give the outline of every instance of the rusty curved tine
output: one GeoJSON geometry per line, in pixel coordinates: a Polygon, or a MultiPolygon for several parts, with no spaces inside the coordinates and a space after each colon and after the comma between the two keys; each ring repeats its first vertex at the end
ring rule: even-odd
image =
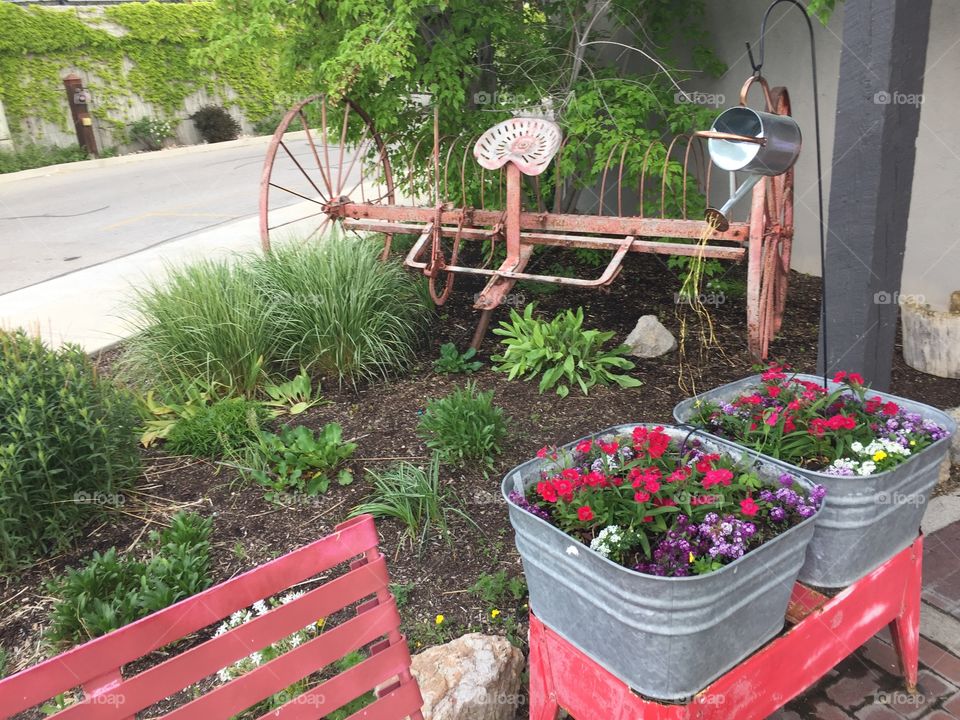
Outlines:
{"type": "Polygon", "coordinates": [[[623,150],[620,157],[619,165],[618,178],[617,182],[618,186],[617,199],[617,215],[621,217],[623,216],[622,207],[623,173],[626,154],[632,142],[628,140],[624,144],[623,150]]]}
{"type": "Polygon", "coordinates": [[[333,194],[331,184],[325,172],[321,162],[315,145],[302,107],[298,112],[301,124],[304,130],[319,172],[330,197],[332,198],[333,194]]]}
{"type": "Polygon", "coordinates": [[[669,171],[669,166],[674,147],[678,140],[683,135],[678,135],[673,138],[666,152],[663,166],[661,184],[661,210],[660,217],[666,217],[665,201],[666,187],[669,171]]]}
{"type": "Polygon", "coordinates": [[[425,138],[420,138],[414,147],[409,160],[407,169],[408,171],[407,182],[411,200],[415,202],[416,195],[414,187],[414,167],[418,150],[424,139],[425,138]]]}
{"type": "Polygon", "coordinates": [[[601,175],[601,182],[598,207],[598,213],[601,217],[604,213],[605,196],[606,186],[606,181],[609,170],[610,163],[617,145],[615,142],[611,147],[601,175]]]}
{"type": "Polygon", "coordinates": [[[561,203],[563,183],[563,179],[561,176],[561,163],[564,150],[569,140],[569,136],[565,136],[561,141],[554,159],[555,173],[554,212],[559,213],[561,209],[561,203]]]}
{"type": "Polygon", "coordinates": [[[659,140],[655,140],[648,146],[643,158],[639,182],[639,202],[640,200],[639,217],[645,217],[644,199],[644,194],[647,166],[650,154],[653,149],[656,145],[662,145],[659,140]]]}
{"type": "Polygon", "coordinates": [[[444,198],[449,197],[449,185],[448,181],[449,173],[449,166],[453,151],[463,136],[463,133],[459,133],[453,140],[447,151],[446,158],[444,165],[444,198]]]}

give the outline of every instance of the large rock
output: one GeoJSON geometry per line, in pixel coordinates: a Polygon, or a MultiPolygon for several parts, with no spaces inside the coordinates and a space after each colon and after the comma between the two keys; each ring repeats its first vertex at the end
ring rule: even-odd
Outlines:
{"type": "Polygon", "coordinates": [[[636,356],[644,358],[651,358],[660,356],[672,351],[677,348],[677,341],[669,330],[661,324],[655,315],[647,315],[640,317],[635,327],[628,336],[625,342],[630,348],[630,354],[636,356]]]}
{"type": "Polygon", "coordinates": [[[424,700],[423,713],[425,720],[511,720],[515,717],[524,662],[523,653],[502,637],[471,633],[443,645],[430,647],[412,658],[412,673],[417,680],[424,700]]]}

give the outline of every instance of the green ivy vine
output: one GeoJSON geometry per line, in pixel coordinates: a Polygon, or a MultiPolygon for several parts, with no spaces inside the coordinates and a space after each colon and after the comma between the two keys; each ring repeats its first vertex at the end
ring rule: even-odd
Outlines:
{"type": "Polygon", "coordinates": [[[13,133],[22,134],[30,117],[48,121],[67,129],[69,118],[62,78],[71,71],[81,70],[93,95],[92,114],[119,132],[132,120],[133,96],[139,96],[168,120],[185,116],[184,100],[200,89],[238,107],[251,122],[270,116],[299,96],[296,77],[281,77],[273,50],[247,53],[212,71],[199,52],[205,44],[204,31],[213,22],[214,10],[212,2],[176,3],[145,2],[109,6],[100,11],[84,8],[53,9],[39,6],[20,7],[0,1],[0,93],[13,133]]]}

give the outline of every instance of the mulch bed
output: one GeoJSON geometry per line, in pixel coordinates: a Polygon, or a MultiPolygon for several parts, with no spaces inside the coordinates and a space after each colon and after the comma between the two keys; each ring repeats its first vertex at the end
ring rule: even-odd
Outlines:
{"type": "MultiPolygon", "coordinates": [[[[265,501],[262,490],[242,481],[234,469],[190,458],[176,458],[158,450],[143,450],[144,471],[137,488],[142,494],[89,531],[73,551],[42,562],[0,585],[0,642],[8,655],[8,672],[34,664],[46,653],[40,639],[51,601],[43,592],[43,581],[96,550],[135,548],[168,513],[183,506],[214,516],[213,551],[215,581],[221,581],[329,533],[370,490],[363,480],[364,468],[381,468],[401,457],[424,462],[428,453],[414,430],[426,402],[464,384],[464,376],[433,374],[432,363],[442,343],[451,341],[464,349],[471,338],[477,315],[469,306],[482,284],[461,278],[448,303],[438,310],[438,321],[419,365],[401,380],[357,390],[324,387],[327,403],[314,407],[292,421],[315,428],[336,420],[360,446],[351,465],[358,480],[346,488],[334,485],[326,495],[286,507],[265,501]]],[[[488,366],[471,377],[511,416],[510,431],[494,471],[487,476],[475,468],[443,468],[443,475],[478,528],[454,516],[450,544],[434,537],[419,551],[402,544],[398,525],[386,520],[378,524],[393,581],[409,585],[409,600],[401,609],[405,628],[413,643],[431,644],[473,630],[502,634],[513,621],[518,637],[526,635],[524,600],[500,602],[501,617],[491,620],[491,607],[467,590],[481,574],[505,570],[510,576],[522,573],[505,508],[499,494],[499,481],[508,469],[530,458],[544,444],[565,442],[612,425],[634,421],[670,422],[672,407],[690,393],[678,387],[680,369],[677,352],[658,359],[638,360],[633,374],[645,384],[629,390],[598,387],[588,396],[538,395],[535,382],[511,382],[488,366]],[[433,621],[438,613],[446,617],[439,629],[433,621]]],[[[630,257],[609,292],[569,289],[535,296],[527,287],[515,290],[547,315],[582,304],[587,318],[585,326],[613,330],[622,341],[641,315],[653,313],[676,335],[678,326],[673,297],[680,284],[659,258],[647,255],[630,257]]],[[[731,298],[712,310],[720,350],[698,351],[691,335],[688,363],[699,391],[751,374],[754,364],[745,349],[745,315],[743,298],[731,298]]],[[[771,358],[785,360],[800,371],[815,371],[819,314],[819,279],[794,273],[782,335],[771,346],[771,358]]],[[[891,392],[942,407],[960,406],[960,383],[918,373],[905,365],[898,348],[891,392]]],[[[497,351],[497,337],[489,334],[480,353],[484,360],[497,351]]],[[[951,481],[940,491],[960,484],[956,466],[951,481]]],[[[742,276],[742,266],[730,272],[742,276]]],[[[109,367],[110,353],[101,363],[109,367]]]]}

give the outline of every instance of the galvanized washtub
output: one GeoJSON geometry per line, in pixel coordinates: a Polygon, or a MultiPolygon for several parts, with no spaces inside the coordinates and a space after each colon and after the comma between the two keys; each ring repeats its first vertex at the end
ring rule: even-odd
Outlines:
{"type": "MultiPolygon", "coordinates": [[[[850,585],[908,546],[916,539],[927,502],[939,475],[939,469],[949,448],[949,437],[935,443],[891,470],[864,477],[841,477],[787,465],[790,471],[826,488],[828,500],[817,521],[814,537],[808,548],[806,561],[798,576],[802,582],[819,587],[834,588],[850,585]]],[[[674,418],[681,423],[688,423],[701,402],[727,403],[760,384],[760,376],[756,375],[714,389],[679,403],[674,410],[674,418]]],[[[870,396],[879,396],[944,427],[952,436],[956,431],[956,424],[950,416],[930,406],[885,393],[870,391],[870,396]]],[[[797,378],[822,384],[822,377],[797,373],[797,378]]],[[[840,387],[838,383],[828,382],[830,390],[840,387]]],[[[704,431],[701,436],[717,437],[704,431]]],[[[758,454],[762,459],[773,459],[766,455],[758,454]]]]}
{"type": "MultiPolygon", "coordinates": [[[[527,580],[531,610],[547,625],[635,690],[656,700],[688,699],[776,635],[782,628],[790,595],[814,528],[815,515],[717,571],[703,576],[665,578],[642,574],[607,559],[540,518],[509,502],[508,495],[515,490],[522,492],[540,480],[540,471],[550,460],[533,459],[511,470],[502,481],[502,492],[507,502],[527,580]]],[[[777,462],[758,461],[757,472],[774,486],[785,468],[777,462]]],[[[710,452],[723,452],[739,460],[744,450],[724,441],[707,440],[703,443],[710,452]]],[[[619,425],[588,437],[594,438],[611,433],[631,432],[638,424],[619,425]]],[[[666,425],[664,431],[682,442],[688,432],[666,425]]],[[[797,482],[809,490],[811,485],[800,477],[797,482]]],[[[571,450],[579,440],[563,446],[571,450]]]]}

